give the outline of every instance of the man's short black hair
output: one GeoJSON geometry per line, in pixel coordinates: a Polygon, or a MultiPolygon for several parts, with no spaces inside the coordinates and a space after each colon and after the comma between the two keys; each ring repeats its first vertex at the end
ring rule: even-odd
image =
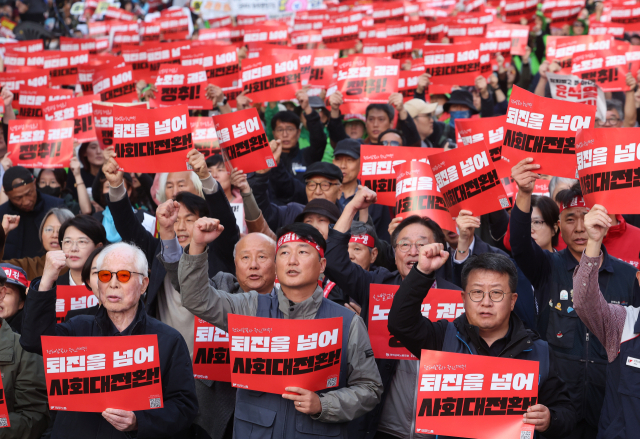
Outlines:
{"type": "Polygon", "coordinates": [[[209,208],[205,200],[199,196],[186,191],[184,192],[179,192],[176,196],[175,201],[179,202],[183,206],[191,213],[197,215],[201,218],[210,216],[209,208]]]}
{"type": "Polygon", "coordinates": [[[79,215],[66,221],[60,226],[58,240],[61,246],[67,229],[70,227],[74,227],[87,236],[96,245],[101,244],[106,245],[107,243],[106,232],[102,224],[97,219],[90,215],[86,215],[79,215]]]}
{"type": "Polygon", "coordinates": [[[399,146],[406,146],[406,140],[404,136],[399,130],[390,128],[381,133],[378,137],[378,142],[381,143],[381,140],[384,135],[389,133],[393,133],[399,136],[401,140],[401,145],[399,146]]]}
{"type": "Polygon", "coordinates": [[[277,231],[277,237],[276,241],[280,239],[280,237],[290,232],[295,233],[299,236],[308,240],[312,241],[316,243],[326,252],[326,242],[324,238],[320,232],[314,227],[308,224],[299,222],[296,222],[282,227],[277,231]]]}
{"type": "Polygon", "coordinates": [[[419,224],[424,226],[432,231],[436,243],[440,243],[446,245],[444,233],[441,228],[436,222],[429,218],[425,216],[421,217],[417,215],[413,215],[406,218],[398,225],[394,231],[391,236],[391,245],[395,248],[396,243],[398,236],[403,229],[411,225],[415,224],[419,224]]]}
{"type": "Polygon", "coordinates": [[[571,188],[559,191],[556,195],[556,201],[565,205],[570,205],[573,199],[578,196],[583,196],[583,193],[579,183],[575,183],[571,188]]]}
{"type": "Polygon", "coordinates": [[[101,246],[100,247],[96,247],[93,251],[88,257],[83,266],[81,273],[81,278],[86,288],[92,292],[90,284],[91,270],[92,263],[96,256],[106,247],[101,246]]]}
{"type": "Polygon", "coordinates": [[[286,111],[281,111],[275,114],[275,115],[271,120],[271,129],[275,131],[277,121],[280,121],[282,123],[290,123],[294,125],[298,130],[301,122],[299,117],[292,111],[286,111]]]}
{"type": "Polygon", "coordinates": [[[500,274],[507,274],[509,278],[509,287],[512,293],[516,293],[518,276],[516,266],[508,257],[498,253],[483,253],[483,254],[471,256],[464,265],[461,274],[461,286],[465,292],[470,273],[474,270],[490,271],[500,274]]]}
{"type": "Polygon", "coordinates": [[[387,104],[369,104],[366,109],[365,116],[367,118],[368,118],[369,112],[372,110],[380,110],[384,111],[387,115],[389,119],[389,122],[393,121],[395,113],[395,111],[392,106],[391,106],[387,104]]]}

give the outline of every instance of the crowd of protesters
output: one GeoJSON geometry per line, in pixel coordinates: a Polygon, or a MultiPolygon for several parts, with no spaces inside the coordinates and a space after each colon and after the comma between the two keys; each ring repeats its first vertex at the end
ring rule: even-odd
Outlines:
{"type": "MultiPolygon", "coordinates": [[[[465,147],[455,128],[455,120],[504,116],[514,85],[544,97],[552,97],[546,73],[560,71],[560,64],[545,59],[547,36],[587,35],[590,23],[600,21],[606,2],[587,0],[572,22],[556,27],[540,9],[533,19],[523,21],[530,31],[526,52],[507,63],[501,53],[496,54],[497,69],[487,78],[479,75],[474,85],[453,86],[447,94],[428,93],[434,78],[423,72],[411,97],[392,92],[386,104],[370,104],[364,113],[341,114],[342,92],[312,94],[306,86],[297,91],[295,100],[263,103],[239,93],[232,109],[224,90],[211,82],[206,92],[215,109],[204,117],[257,107],[270,143],[276,166],[248,174],[239,169],[228,170],[222,154],[204,155],[194,148],[185,155],[190,171],[152,174],[122,172],[114,148],[102,149],[98,141],[78,144],[68,169],[27,169],[2,145],[0,211],[0,370],[11,427],[0,429],[0,438],[352,438],[383,439],[432,437],[414,432],[419,360],[375,359],[367,332],[371,284],[399,286],[389,314],[388,329],[418,359],[423,349],[539,361],[538,403],[528,408],[522,422],[534,425],[538,438],[633,438],[640,427],[640,335],[639,311],[640,217],[586,204],[579,180],[539,174],[540,165],[531,157],[514,164],[510,174],[518,189],[511,208],[480,216],[463,209],[455,219],[455,230],[444,230],[428,216],[397,217],[394,208],[377,203],[378,195],[359,180],[362,144],[451,150],[465,147]],[[194,315],[226,331],[230,314],[286,319],[342,318],[343,352],[338,386],[319,393],[293,386],[283,395],[234,388],[230,383],[193,378],[194,315]],[[157,334],[164,407],[140,412],[106,408],[102,413],[49,410],[40,336],[123,336],[157,334]],[[423,317],[420,306],[431,288],[461,291],[465,312],[451,322],[423,317]],[[70,311],[62,324],[56,320],[56,288],[62,285],[83,286],[98,298],[95,306],[70,311]],[[549,194],[533,195],[536,180],[549,179],[549,194]],[[237,220],[230,203],[242,203],[244,218],[237,220]]],[[[627,74],[628,92],[606,92],[606,114],[595,123],[598,129],[640,126],[640,77],[627,74]]],[[[44,23],[53,13],[53,3],[42,0],[2,2],[0,16],[12,21],[44,23]]],[[[64,21],[78,37],[86,36],[92,22],[69,14],[71,2],[56,2],[64,21]]],[[[2,86],[4,143],[14,114],[12,90],[2,86]]],[[[141,80],[136,87],[140,102],[155,98],[156,87],[141,80]]],[[[120,7],[144,19],[149,2],[126,2],[120,7]]],[[[404,70],[423,55],[416,49],[401,64],[404,70]]],[[[623,39],[640,46],[640,33],[626,32],[623,39]]],[[[340,53],[345,57],[362,51],[361,43],[340,53]]],[[[194,13],[195,32],[209,26],[194,13]]],[[[238,47],[238,63],[247,59],[247,47],[238,47]]],[[[455,1],[454,16],[469,2],[455,1]]],[[[326,7],[338,7],[339,1],[326,1],[326,7]]],[[[359,2],[342,2],[356,8],[359,2]]]]}

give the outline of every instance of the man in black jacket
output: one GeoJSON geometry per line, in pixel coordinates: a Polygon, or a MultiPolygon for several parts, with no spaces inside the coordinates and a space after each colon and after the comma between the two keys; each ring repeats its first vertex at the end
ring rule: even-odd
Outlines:
{"type": "Polygon", "coordinates": [[[556,371],[555,358],[547,343],[539,339],[536,333],[526,329],[513,311],[517,298],[517,274],[515,265],[505,256],[493,253],[475,256],[466,264],[462,274],[463,297],[465,312],[452,323],[444,320],[433,323],[421,314],[421,304],[435,281],[434,273],[450,257],[442,245],[437,243],[423,246],[419,253],[418,261],[401,285],[394,298],[388,321],[389,332],[398,338],[410,352],[419,357],[422,349],[538,361],[540,365],[540,378],[537,404],[528,408],[522,422],[535,425],[535,430],[548,438],[562,438],[572,430],[575,424],[576,415],[565,384],[556,371]]]}
{"type": "Polygon", "coordinates": [[[107,282],[99,281],[100,301],[103,305],[96,316],[77,316],[64,323],[56,324],[56,281],[67,260],[63,251],[48,251],[42,278],[32,281],[25,305],[23,331],[20,343],[26,351],[42,354],[41,336],[87,336],[104,337],[152,334],[157,335],[163,400],[163,408],[150,410],[130,411],[107,408],[102,413],[58,411],[53,427],[51,439],[64,439],[165,438],[176,437],[189,427],[198,411],[193,372],[186,344],[177,331],[147,315],[141,296],[149,283],[147,259],[140,249],[125,243],[117,243],[108,247],[99,254],[96,269],[110,273],[111,278],[107,282]],[[115,274],[123,270],[131,273],[128,281],[122,281],[115,274]]]}

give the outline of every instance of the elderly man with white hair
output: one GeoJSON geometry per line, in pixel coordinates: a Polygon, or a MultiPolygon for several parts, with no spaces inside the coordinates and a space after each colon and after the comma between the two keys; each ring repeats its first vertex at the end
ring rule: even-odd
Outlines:
{"type": "Polygon", "coordinates": [[[139,248],[125,243],[118,243],[107,247],[100,254],[97,261],[99,296],[102,306],[95,317],[86,315],[77,316],[64,323],[56,324],[56,280],[66,261],[64,251],[51,251],[47,253],[43,276],[31,283],[24,309],[23,333],[20,342],[26,351],[42,354],[41,336],[93,336],[100,337],[157,334],[163,399],[163,408],[151,410],[131,411],[108,408],[100,413],[58,411],[53,427],[51,439],[96,438],[128,438],[132,437],[143,438],[170,438],[178,436],[189,428],[198,411],[198,406],[191,362],[186,344],[182,336],[174,329],[148,315],[141,297],[149,283],[147,258],[139,248]]]}

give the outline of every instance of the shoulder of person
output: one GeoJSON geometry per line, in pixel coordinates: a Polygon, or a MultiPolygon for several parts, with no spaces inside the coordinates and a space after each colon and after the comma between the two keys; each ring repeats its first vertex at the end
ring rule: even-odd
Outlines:
{"type": "Polygon", "coordinates": [[[158,346],[171,344],[172,345],[180,341],[184,341],[183,337],[177,330],[166,324],[147,314],[146,319],[146,334],[154,334],[158,335],[158,346]]]}

